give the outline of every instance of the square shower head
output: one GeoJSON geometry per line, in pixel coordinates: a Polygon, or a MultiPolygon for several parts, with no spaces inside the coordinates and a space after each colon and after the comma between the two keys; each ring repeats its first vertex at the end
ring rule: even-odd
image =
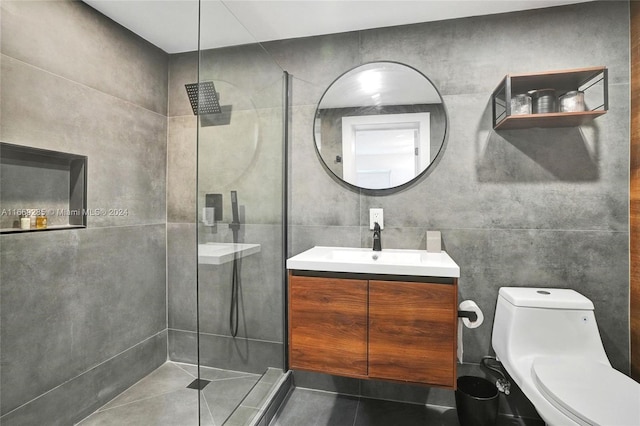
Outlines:
{"type": "Polygon", "coordinates": [[[199,83],[184,84],[191,104],[194,115],[203,114],[217,114],[222,112],[213,81],[207,81],[199,83]]]}

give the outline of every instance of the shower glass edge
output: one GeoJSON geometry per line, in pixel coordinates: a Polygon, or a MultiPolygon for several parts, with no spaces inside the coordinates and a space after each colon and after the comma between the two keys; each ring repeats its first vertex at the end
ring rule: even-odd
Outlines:
{"type": "MultiPolygon", "coordinates": [[[[201,388],[199,392],[199,425],[254,424],[263,415],[265,406],[285,371],[284,295],[286,278],[284,263],[286,253],[287,101],[288,76],[222,2],[201,1],[199,5],[198,54],[198,83],[213,82],[221,113],[202,113],[197,116],[196,223],[197,264],[196,279],[196,357],[201,388]],[[219,47],[221,27],[230,41],[228,46],[219,47]]],[[[200,89],[198,104],[203,105],[209,101],[200,89]]]]}

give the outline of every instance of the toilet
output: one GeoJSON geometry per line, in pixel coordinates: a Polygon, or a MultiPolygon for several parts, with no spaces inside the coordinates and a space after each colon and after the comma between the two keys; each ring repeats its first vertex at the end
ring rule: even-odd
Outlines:
{"type": "Polygon", "coordinates": [[[531,402],[547,425],[556,426],[579,425],[626,426],[640,426],[640,384],[611,367],[602,343],[595,318],[593,302],[574,290],[567,289],[504,287],[499,290],[492,335],[492,345],[498,359],[512,378],[531,402]]]}

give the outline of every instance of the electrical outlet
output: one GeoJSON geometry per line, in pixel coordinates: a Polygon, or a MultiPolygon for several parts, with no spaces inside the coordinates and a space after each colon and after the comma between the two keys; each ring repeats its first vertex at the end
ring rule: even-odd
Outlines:
{"type": "Polygon", "coordinates": [[[384,229],[383,213],[383,209],[381,208],[371,208],[370,211],[370,230],[374,230],[374,224],[376,221],[379,225],[381,229],[384,229]]]}

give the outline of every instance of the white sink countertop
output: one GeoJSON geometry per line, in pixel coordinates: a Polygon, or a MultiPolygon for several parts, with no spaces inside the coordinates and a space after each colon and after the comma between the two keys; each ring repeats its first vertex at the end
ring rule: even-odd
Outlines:
{"type": "Polygon", "coordinates": [[[260,244],[230,243],[207,243],[198,245],[198,263],[201,264],[220,265],[234,260],[234,258],[241,258],[260,252],[260,244]]]}
{"type": "Polygon", "coordinates": [[[422,250],[387,249],[377,252],[369,248],[325,247],[317,246],[286,260],[288,270],[300,270],[336,272],[421,276],[444,277],[460,277],[460,268],[446,252],[432,253],[422,250]]]}

